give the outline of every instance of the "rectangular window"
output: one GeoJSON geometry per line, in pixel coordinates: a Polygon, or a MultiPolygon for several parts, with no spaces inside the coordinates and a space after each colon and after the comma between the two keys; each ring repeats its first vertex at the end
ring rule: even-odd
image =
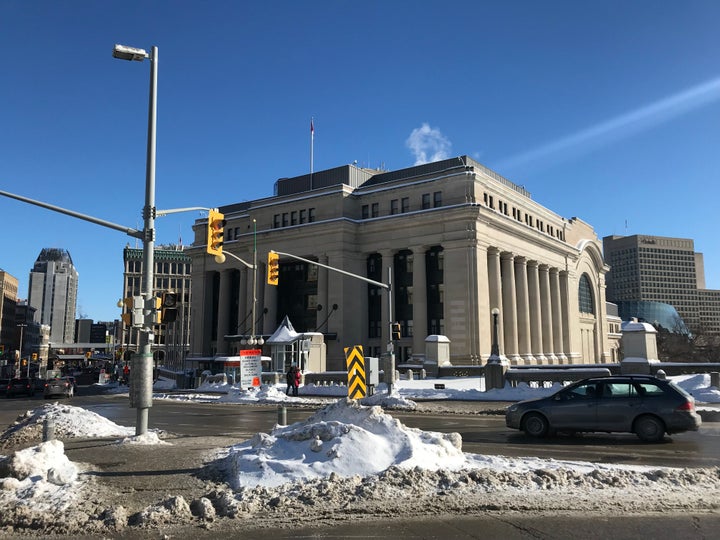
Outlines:
{"type": "Polygon", "coordinates": [[[430,195],[431,194],[427,193],[422,195],[422,209],[429,209],[430,207],[430,195]]]}
{"type": "Polygon", "coordinates": [[[276,214],[274,215],[273,224],[273,228],[279,228],[280,226],[280,214],[276,214]]]}
{"type": "Polygon", "coordinates": [[[288,219],[289,216],[288,213],[283,213],[282,216],[282,225],[283,227],[287,227],[289,222],[288,219]]]}
{"type": "Polygon", "coordinates": [[[301,209],[299,212],[299,222],[300,224],[304,224],[306,221],[306,211],[305,209],[301,209]]]}
{"type": "Polygon", "coordinates": [[[409,197],[405,197],[401,199],[401,212],[406,214],[409,210],[409,197]]]}
{"type": "Polygon", "coordinates": [[[314,222],[315,220],[315,208],[309,208],[308,211],[308,222],[314,222]]]}
{"type": "Polygon", "coordinates": [[[398,212],[398,199],[394,199],[390,201],[390,214],[397,214],[398,212]]]}
{"type": "Polygon", "coordinates": [[[297,211],[292,211],[291,214],[291,225],[297,225],[297,211]]]}
{"type": "Polygon", "coordinates": [[[379,203],[373,203],[371,206],[371,215],[373,218],[378,217],[379,217],[379,203]]]}
{"type": "Polygon", "coordinates": [[[442,206],[442,192],[438,191],[433,193],[433,205],[434,207],[438,207],[442,206]]]}
{"type": "Polygon", "coordinates": [[[369,217],[369,205],[365,204],[366,205],[362,205],[362,209],[361,216],[362,219],[368,219],[369,217]]]}

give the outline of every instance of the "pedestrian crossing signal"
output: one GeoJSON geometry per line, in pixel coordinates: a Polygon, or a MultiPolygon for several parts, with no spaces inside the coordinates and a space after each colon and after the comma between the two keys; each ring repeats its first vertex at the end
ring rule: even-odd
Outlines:
{"type": "Polygon", "coordinates": [[[400,340],[401,336],[401,327],[399,323],[392,323],[392,340],[395,341],[400,340]]]}

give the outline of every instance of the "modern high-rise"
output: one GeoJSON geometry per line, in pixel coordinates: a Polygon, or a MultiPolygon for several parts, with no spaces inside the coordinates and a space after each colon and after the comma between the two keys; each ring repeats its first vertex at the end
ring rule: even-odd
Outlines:
{"type": "MultiPolygon", "coordinates": [[[[401,337],[393,342],[397,363],[425,358],[427,336],[445,336],[449,341],[449,361],[455,365],[481,365],[490,357],[496,320],[500,353],[515,365],[616,362],[620,320],[609,312],[605,299],[605,266],[600,241],[590,225],[577,218],[566,219],[537,203],[527,190],[464,155],[454,158],[394,171],[380,171],[348,165],[276,181],[272,197],[220,206],[226,221],[223,251],[235,255],[220,263],[206,252],[207,219],[196,220],[194,245],[186,250],[192,258],[193,302],[191,352],[202,357],[218,354],[235,354],[254,326],[266,340],[287,316],[297,331],[323,333],[327,347],[327,370],[344,369],[344,348],[362,344],[367,356],[384,356],[391,337],[391,324],[399,324],[401,337]],[[267,253],[272,250],[280,253],[278,286],[267,284],[267,253]],[[347,275],[348,273],[391,286],[390,293],[385,288],[347,275]],[[254,271],[234,258],[251,263],[257,254],[258,265],[254,271]]],[[[243,198],[229,191],[227,197],[243,198]]]]}
{"type": "MultiPolygon", "coordinates": [[[[170,369],[183,370],[188,348],[190,317],[191,287],[191,259],[181,246],[157,246],[154,251],[154,276],[153,293],[158,297],[164,292],[173,292],[177,294],[178,302],[177,315],[174,321],[156,325],[154,329],[155,339],[151,346],[156,365],[161,365],[170,369]]],[[[142,282],[144,270],[143,250],[127,246],[123,252],[124,267],[123,282],[123,298],[142,295],[142,282]]],[[[121,322],[122,329],[119,339],[119,347],[125,351],[125,359],[140,350],[140,337],[139,330],[121,322]]],[[[130,311],[126,308],[126,314],[130,311]]]]}
{"type": "Polygon", "coordinates": [[[642,235],[626,236],[608,236],[603,238],[604,256],[610,268],[607,278],[607,299],[612,302],[661,302],[673,306],[690,332],[720,333],[720,312],[718,308],[719,292],[705,289],[703,258],[701,253],[696,253],[692,239],[642,235]]]}
{"type": "Polygon", "coordinates": [[[59,248],[43,248],[40,253],[30,273],[29,280],[28,304],[36,309],[37,323],[50,326],[50,343],[74,343],[75,318],[78,286],[78,273],[74,266],[69,252],[59,248]]]}

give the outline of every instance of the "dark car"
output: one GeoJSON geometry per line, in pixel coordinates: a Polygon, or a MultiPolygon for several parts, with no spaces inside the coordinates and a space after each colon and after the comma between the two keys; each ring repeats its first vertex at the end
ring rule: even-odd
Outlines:
{"type": "Polygon", "coordinates": [[[629,375],[589,378],[569,385],[547,397],[522,401],[510,406],[506,412],[506,426],[521,430],[530,436],[541,437],[558,432],[624,432],[635,433],[642,441],[659,442],[668,434],[698,430],[702,418],[696,413],[694,398],[670,381],[642,375],[629,375]]]}
{"type": "Polygon", "coordinates": [[[0,396],[6,396],[7,394],[7,388],[10,381],[10,379],[0,379],[0,396]]]}
{"type": "Polygon", "coordinates": [[[65,376],[61,378],[56,378],[48,379],[44,388],[44,397],[47,398],[54,396],[62,396],[70,398],[74,396],[74,386],[71,380],[65,376]]]}
{"type": "Polygon", "coordinates": [[[6,393],[7,397],[13,397],[19,395],[26,395],[31,397],[35,394],[35,389],[33,381],[27,378],[13,378],[7,385],[7,391],[6,393]]]}

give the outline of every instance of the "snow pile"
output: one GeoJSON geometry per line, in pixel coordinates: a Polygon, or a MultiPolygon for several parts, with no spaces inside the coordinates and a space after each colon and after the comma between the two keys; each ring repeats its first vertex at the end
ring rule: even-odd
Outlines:
{"type": "Polygon", "coordinates": [[[59,438],[108,437],[130,437],[134,432],[133,428],[120,426],[91,411],[81,408],[63,404],[55,403],[31,410],[18,418],[0,437],[0,448],[32,442],[39,442],[42,438],[43,429],[46,422],[51,426],[55,436],[59,438]]]}
{"type": "Polygon", "coordinates": [[[365,407],[350,399],[345,399],[320,410],[305,421],[288,426],[277,427],[269,434],[259,433],[248,442],[233,446],[228,457],[232,474],[229,482],[237,488],[257,485],[274,486],[303,479],[325,477],[335,474],[343,476],[376,474],[394,465],[404,468],[420,467],[433,470],[440,468],[458,468],[465,463],[459,434],[442,434],[406,427],[397,420],[386,414],[377,406],[365,407]]]}

